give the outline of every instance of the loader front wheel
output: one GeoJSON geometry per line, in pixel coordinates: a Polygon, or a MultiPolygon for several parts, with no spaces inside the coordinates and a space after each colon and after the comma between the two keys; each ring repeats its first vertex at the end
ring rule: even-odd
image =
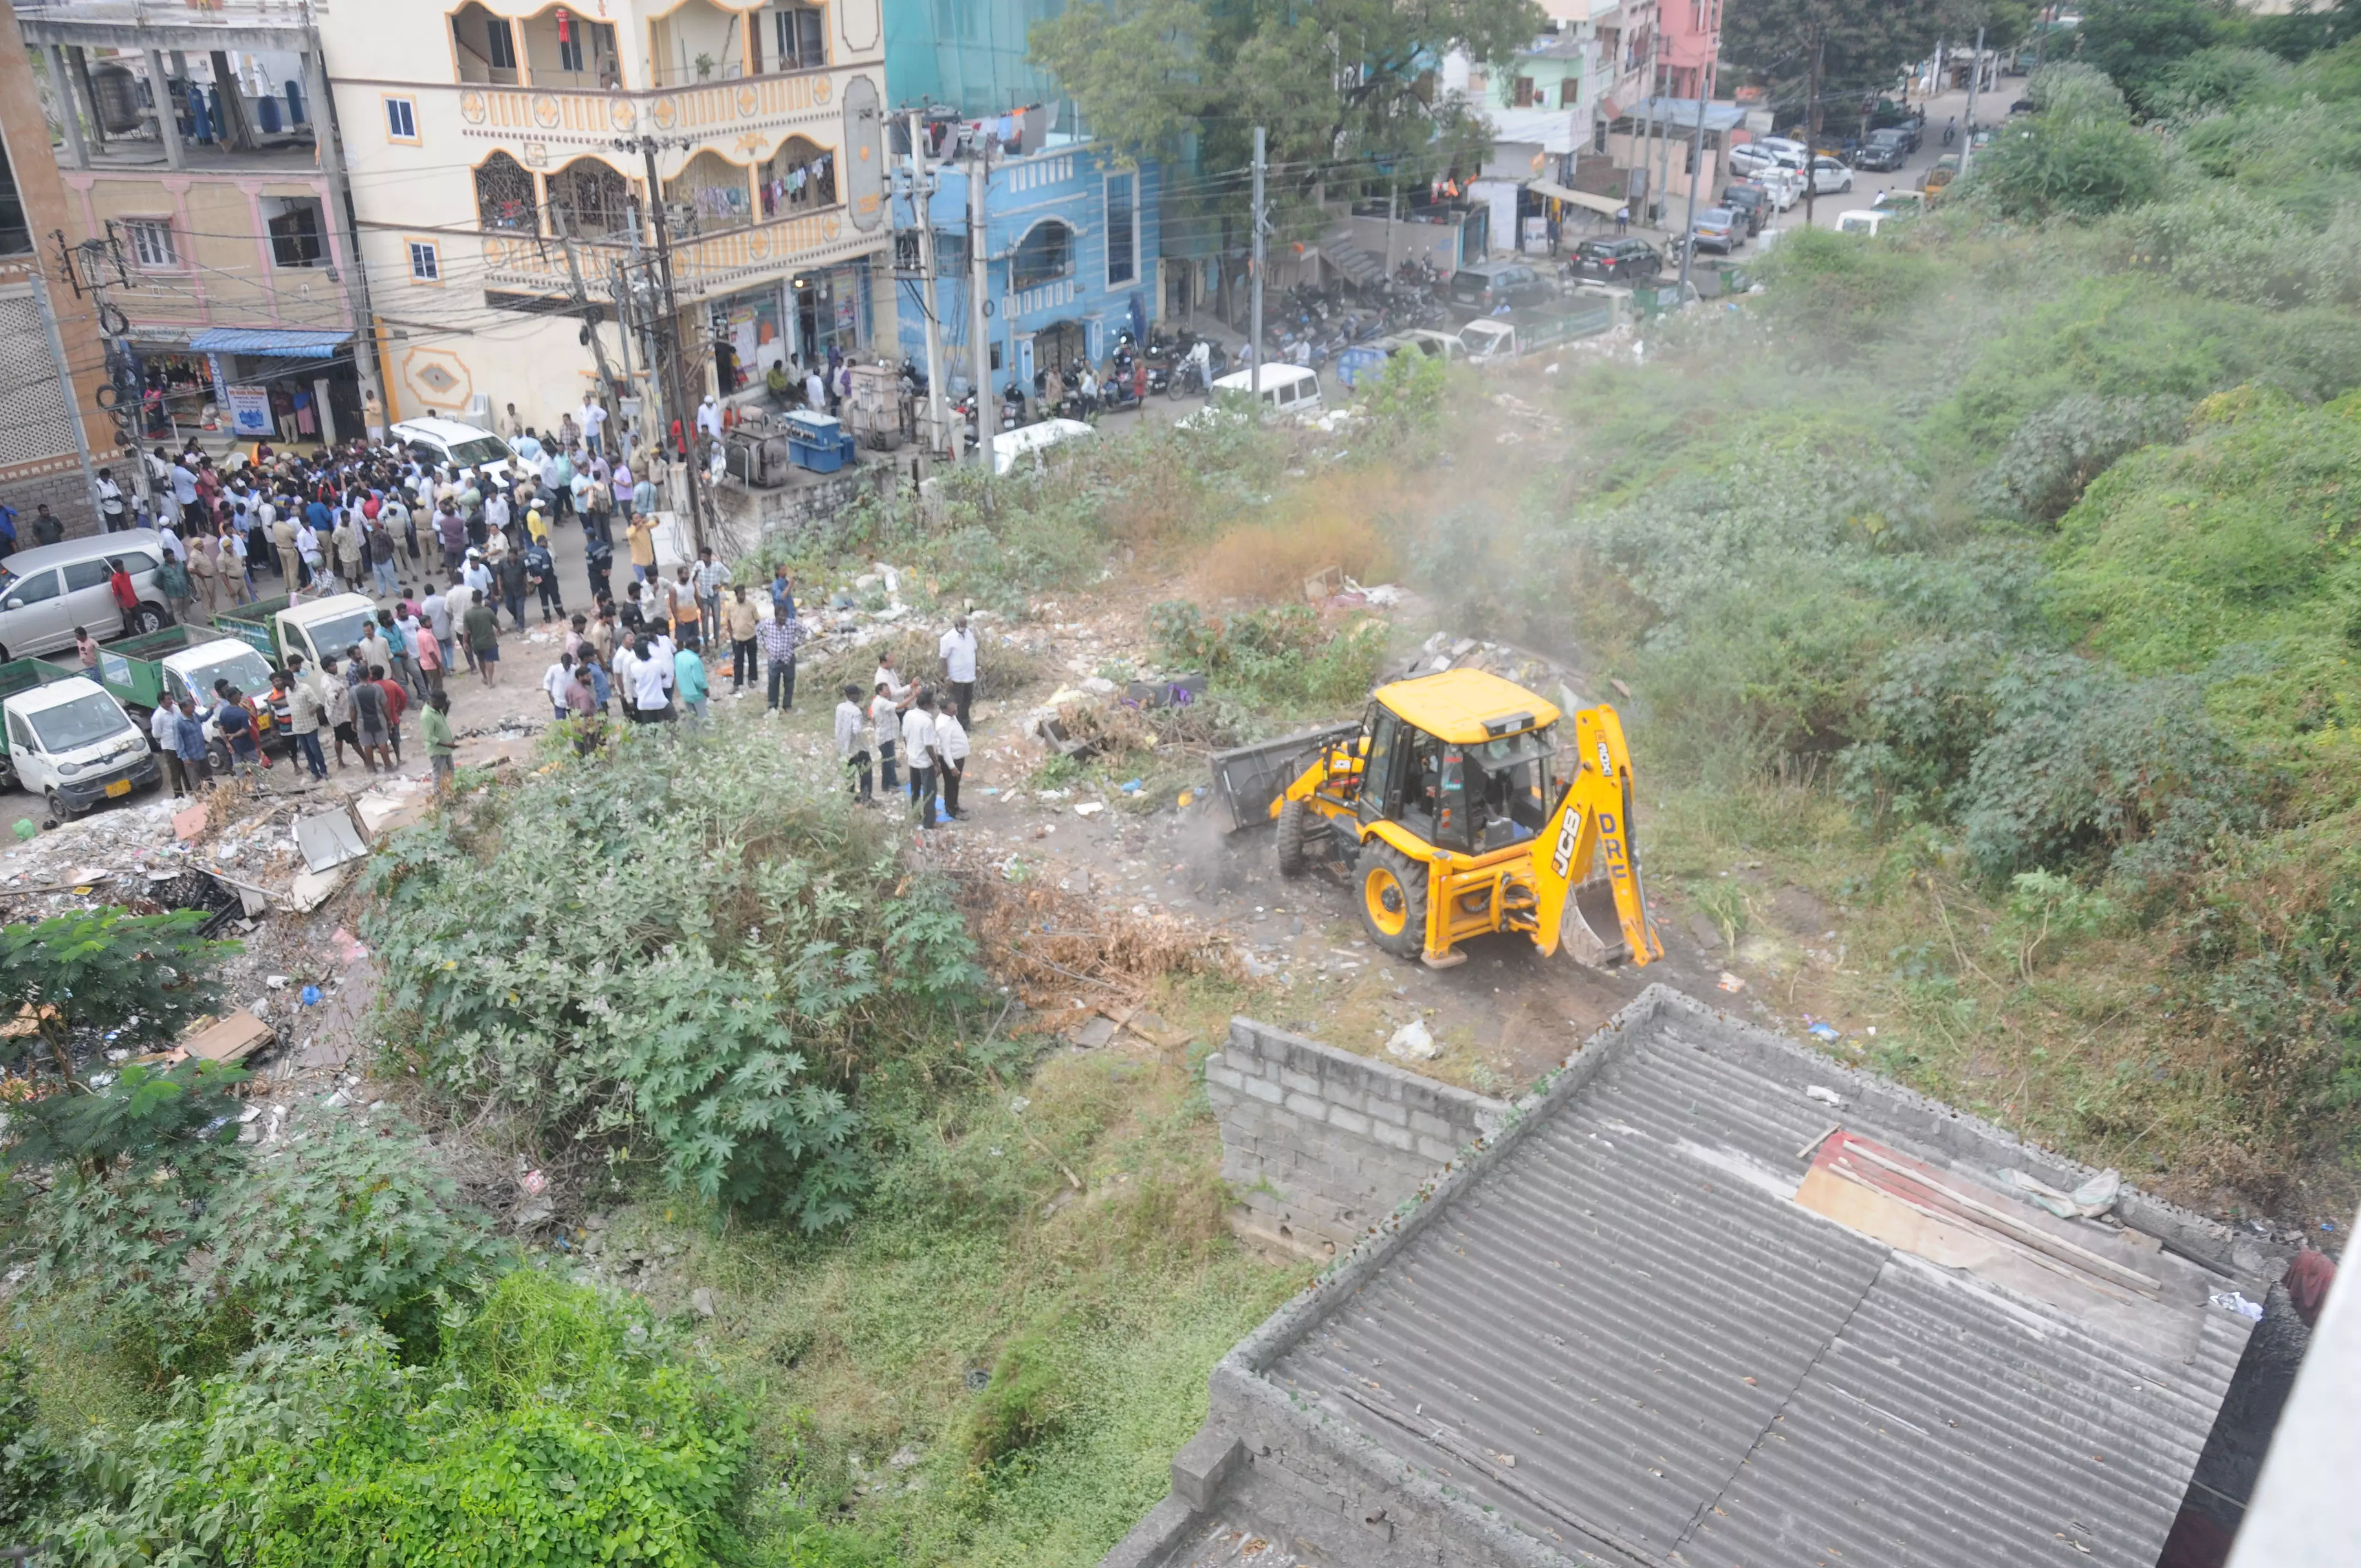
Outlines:
{"type": "Polygon", "coordinates": [[[1427,878],[1424,870],[1394,846],[1380,841],[1371,844],[1360,861],[1357,877],[1361,919],[1375,946],[1394,956],[1413,957],[1422,953],[1425,946],[1427,878]]]}
{"type": "Polygon", "coordinates": [[[1306,873],[1309,864],[1306,844],[1312,828],[1312,814],[1308,806],[1296,799],[1282,803],[1276,825],[1277,866],[1283,878],[1298,878],[1306,873]]]}

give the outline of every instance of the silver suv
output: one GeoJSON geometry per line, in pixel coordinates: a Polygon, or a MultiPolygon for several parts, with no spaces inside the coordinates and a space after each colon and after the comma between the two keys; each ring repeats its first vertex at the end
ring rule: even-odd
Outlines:
{"type": "Polygon", "coordinates": [[[159,630],[170,621],[156,576],[164,554],[160,534],[151,530],[126,530],[17,551],[0,559],[0,663],[71,646],[74,628],[82,626],[100,640],[159,630]],[[110,561],[123,561],[137,597],[137,607],[126,615],[118,608],[109,587],[110,561]]]}

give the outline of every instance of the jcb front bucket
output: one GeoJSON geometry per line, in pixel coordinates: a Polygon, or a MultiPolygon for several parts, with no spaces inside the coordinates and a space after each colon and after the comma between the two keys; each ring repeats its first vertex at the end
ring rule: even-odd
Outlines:
{"type": "Polygon", "coordinates": [[[1575,886],[1560,927],[1560,941],[1577,962],[1601,969],[1631,958],[1631,948],[1622,933],[1611,883],[1605,875],[1595,875],[1575,886]]]}

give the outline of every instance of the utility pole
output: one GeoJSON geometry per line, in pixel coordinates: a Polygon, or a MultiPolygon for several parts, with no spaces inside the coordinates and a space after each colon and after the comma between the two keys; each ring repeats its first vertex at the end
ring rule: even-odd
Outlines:
{"type": "Polygon", "coordinates": [[[603,314],[589,300],[579,265],[577,243],[566,210],[554,203],[550,213],[559,231],[571,281],[571,297],[583,323],[580,336],[592,352],[602,389],[610,396],[620,396],[615,378],[606,356],[598,329],[603,314]]]}
{"type": "Polygon", "coordinates": [[[1698,187],[1703,178],[1702,151],[1707,115],[1706,78],[1701,69],[1698,80],[1700,96],[1692,146],[1688,181],[1689,185],[1686,230],[1675,309],[1686,300],[1695,243],[1698,187]]]}
{"type": "Polygon", "coordinates": [[[1264,359],[1264,308],[1267,218],[1266,198],[1267,130],[1260,125],[1253,129],[1250,290],[1251,364],[1250,387],[1256,419],[1259,422],[1262,411],[1260,394],[1264,359]]]}
{"type": "MultiPolygon", "coordinates": [[[[655,335],[671,416],[681,422],[686,458],[684,466],[692,525],[692,543],[701,551],[705,545],[705,507],[695,440],[694,410],[686,399],[680,374],[677,302],[671,262],[671,247],[656,156],[660,143],[653,136],[625,140],[624,147],[634,147],[643,154],[648,199],[653,217],[664,313],[655,335]]],[[[658,425],[658,448],[663,449],[669,439],[669,424],[658,425]]]]}
{"type": "Polygon", "coordinates": [[[1818,100],[1825,46],[1825,33],[1816,39],[1807,81],[1806,112],[1803,139],[1806,144],[1806,227],[1811,226],[1815,220],[1817,187],[1817,134],[1818,112],[1818,100]]]}
{"type": "Polygon", "coordinates": [[[115,426],[121,447],[128,454],[133,491],[152,521],[160,521],[148,472],[140,425],[142,389],[136,356],[129,346],[127,316],[107,297],[115,279],[128,286],[114,226],[110,221],[105,237],[70,245],[61,230],[52,233],[60,249],[63,272],[78,298],[86,292],[93,302],[95,317],[104,342],[109,396],[98,400],[115,426]]]}
{"type": "Polygon", "coordinates": [[[977,444],[976,456],[989,477],[992,467],[992,436],[997,421],[989,421],[985,407],[991,396],[986,313],[988,309],[987,202],[990,160],[988,142],[972,157],[968,177],[968,238],[970,270],[969,326],[972,396],[975,412],[977,444]]]}
{"type": "Polygon", "coordinates": [[[1971,164],[1973,137],[1975,127],[1975,104],[1982,72],[1984,29],[1981,25],[1978,29],[1974,53],[1971,59],[1971,74],[1965,115],[1966,126],[1965,137],[1961,144],[1960,176],[1964,179],[1971,164]]]}
{"type": "MultiPolygon", "coordinates": [[[[935,186],[932,170],[926,156],[921,111],[914,108],[908,112],[912,179],[912,201],[917,229],[928,382],[928,430],[930,443],[942,443],[949,433],[945,420],[941,360],[942,356],[936,256],[930,201],[935,186]]],[[[956,461],[956,442],[950,454],[956,461]]]]}

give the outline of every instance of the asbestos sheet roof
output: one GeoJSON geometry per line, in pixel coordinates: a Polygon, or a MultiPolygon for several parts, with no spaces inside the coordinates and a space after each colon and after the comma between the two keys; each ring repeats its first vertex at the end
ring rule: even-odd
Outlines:
{"type": "Polygon", "coordinates": [[[2046,1562],[2152,1568],[2246,1338],[2246,1321],[2206,1301],[2224,1283],[2143,1237],[2085,1223],[2053,1224],[2155,1280],[2156,1296],[2103,1288],[2003,1245],[1993,1266],[1947,1266],[1842,1224],[1796,1201],[1795,1190],[1832,1121],[1969,1180],[1980,1160],[1909,1138],[1913,1126],[1956,1132],[1966,1118],[1880,1116],[1843,1069],[1670,992],[1655,992],[1569,1093],[1553,1093],[1357,1273],[1267,1363],[1262,1376],[1483,1508],[1499,1510],[1571,1561],[1754,1568],[1817,1564],[1971,1568],[2046,1562]],[[1846,1110],[1806,1095],[1813,1083],[1844,1088],[1846,1110]]]}

